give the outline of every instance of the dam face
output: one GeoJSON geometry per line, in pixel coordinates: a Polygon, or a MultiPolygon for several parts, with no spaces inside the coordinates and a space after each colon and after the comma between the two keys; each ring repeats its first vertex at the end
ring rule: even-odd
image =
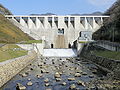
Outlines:
{"type": "Polygon", "coordinates": [[[42,15],[36,16],[30,15],[32,16],[26,16],[6,15],[5,17],[15,24],[18,27],[24,32],[28,34],[35,39],[38,40],[42,39],[46,41],[46,48],[69,48],[69,46],[72,46],[74,41],[78,39],[80,31],[91,31],[92,33],[99,29],[102,25],[104,21],[104,19],[109,18],[109,16],[74,16],[68,15],[64,16],[50,15],[42,15]]]}
{"type": "Polygon", "coordinates": [[[65,45],[65,39],[64,35],[58,35],[56,39],[56,45],[55,43],[56,47],[54,48],[66,48],[65,45]]]}

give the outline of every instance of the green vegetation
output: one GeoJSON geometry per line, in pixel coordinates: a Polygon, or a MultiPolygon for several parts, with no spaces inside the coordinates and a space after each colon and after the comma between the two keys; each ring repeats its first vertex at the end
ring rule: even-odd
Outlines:
{"type": "Polygon", "coordinates": [[[30,37],[19,29],[19,28],[14,25],[2,15],[0,13],[0,43],[14,43],[22,41],[26,41],[32,39],[31,37],[30,37]]]}
{"type": "Polygon", "coordinates": [[[104,23],[102,27],[96,32],[93,34],[93,38],[96,40],[107,40],[115,42],[120,42],[120,37],[119,39],[120,35],[120,0],[118,0],[103,14],[106,15],[110,15],[110,18],[106,19],[108,18],[104,19],[104,23]]]}
{"type": "Polygon", "coordinates": [[[7,19],[3,16],[6,15],[11,15],[12,13],[2,5],[0,3],[0,43],[14,43],[22,41],[30,40],[33,38],[30,37],[22,31],[7,19]]]}
{"type": "Polygon", "coordinates": [[[91,41],[79,41],[79,43],[89,43],[91,41]]]}
{"type": "Polygon", "coordinates": [[[94,51],[94,53],[95,55],[104,57],[113,59],[118,60],[120,60],[120,52],[112,51],[94,51]]]}
{"type": "Polygon", "coordinates": [[[86,43],[86,41],[79,41],[79,43],[86,43]]]}
{"type": "Polygon", "coordinates": [[[22,42],[22,44],[27,44],[38,43],[42,43],[42,40],[30,40],[22,42]]]}
{"type": "Polygon", "coordinates": [[[6,61],[7,60],[15,58],[22,56],[27,55],[27,53],[28,51],[22,49],[18,46],[14,44],[8,44],[0,48],[0,62],[6,61]]]}

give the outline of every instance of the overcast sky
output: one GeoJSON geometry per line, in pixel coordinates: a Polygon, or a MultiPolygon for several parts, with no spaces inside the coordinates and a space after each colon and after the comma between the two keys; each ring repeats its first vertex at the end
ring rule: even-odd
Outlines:
{"type": "Polygon", "coordinates": [[[2,4],[12,12],[13,14],[18,15],[22,15],[37,14],[48,13],[52,13],[60,15],[74,14],[78,13],[76,14],[83,14],[92,13],[98,11],[103,12],[107,10],[116,0],[0,0],[1,5],[2,4]]]}

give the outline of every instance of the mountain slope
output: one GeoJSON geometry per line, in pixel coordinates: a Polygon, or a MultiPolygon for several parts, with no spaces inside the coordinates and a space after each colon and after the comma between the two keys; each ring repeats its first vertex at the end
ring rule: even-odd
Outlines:
{"type": "Polygon", "coordinates": [[[103,14],[106,15],[110,15],[110,18],[109,19],[105,19],[104,21],[104,25],[96,32],[93,34],[93,38],[97,40],[107,40],[116,42],[120,42],[120,0],[118,0],[103,14]]]}
{"type": "Polygon", "coordinates": [[[25,41],[31,39],[28,35],[22,32],[19,28],[15,26],[1,14],[0,15],[0,42],[5,43],[12,43],[21,41],[25,41]]]}
{"type": "Polygon", "coordinates": [[[4,15],[11,15],[12,13],[1,4],[0,5],[0,13],[4,15]]]}
{"type": "Polygon", "coordinates": [[[17,42],[24,41],[32,39],[31,37],[26,34],[12,23],[7,19],[3,16],[5,15],[9,15],[12,14],[10,11],[0,4],[0,43],[16,43],[17,42]]]}

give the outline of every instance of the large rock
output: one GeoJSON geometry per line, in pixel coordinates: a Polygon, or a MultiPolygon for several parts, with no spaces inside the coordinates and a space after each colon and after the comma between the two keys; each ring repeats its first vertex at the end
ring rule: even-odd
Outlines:
{"type": "Polygon", "coordinates": [[[41,73],[46,73],[46,71],[47,70],[43,69],[42,68],[41,73]]]}
{"type": "Polygon", "coordinates": [[[49,79],[47,78],[43,81],[46,83],[50,82],[49,81],[49,79]]]}
{"type": "Polygon", "coordinates": [[[82,75],[79,73],[75,73],[75,77],[80,77],[82,75]]]}
{"type": "Polygon", "coordinates": [[[45,83],[45,85],[47,88],[50,84],[49,83],[45,83]]]}
{"type": "Polygon", "coordinates": [[[16,88],[16,90],[26,90],[26,87],[23,85],[19,83],[17,83],[16,88]]]}
{"type": "Polygon", "coordinates": [[[82,75],[87,75],[87,73],[86,72],[82,72],[82,75]]]}
{"type": "Polygon", "coordinates": [[[89,75],[90,78],[94,78],[94,75],[89,75]]]}
{"type": "Polygon", "coordinates": [[[79,85],[85,86],[84,82],[83,82],[79,80],[77,83],[79,85]]]}
{"type": "Polygon", "coordinates": [[[27,77],[27,75],[28,74],[24,73],[20,75],[23,77],[27,77]]]}
{"type": "Polygon", "coordinates": [[[39,78],[43,76],[42,74],[35,75],[37,76],[35,77],[39,78]]]}
{"type": "Polygon", "coordinates": [[[74,78],[68,78],[69,81],[74,81],[76,79],[74,78]]]}
{"type": "Polygon", "coordinates": [[[63,79],[59,78],[56,78],[56,81],[61,81],[63,79]]]}
{"type": "Polygon", "coordinates": [[[74,84],[70,85],[69,89],[70,88],[72,90],[76,88],[76,86],[77,85],[74,84]]]}
{"type": "Polygon", "coordinates": [[[30,80],[27,84],[28,86],[32,86],[33,84],[30,80]]]}
{"type": "Polygon", "coordinates": [[[46,90],[53,90],[51,88],[47,88],[46,90]]]}
{"type": "Polygon", "coordinates": [[[56,78],[60,78],[60,75],[57,71],[54,76],[56,78]]]}
{"type": "Polygon", "coordinates": [[[62,85],[64,86],[68,83],[65,82],[63,82],[62,85]]]}

